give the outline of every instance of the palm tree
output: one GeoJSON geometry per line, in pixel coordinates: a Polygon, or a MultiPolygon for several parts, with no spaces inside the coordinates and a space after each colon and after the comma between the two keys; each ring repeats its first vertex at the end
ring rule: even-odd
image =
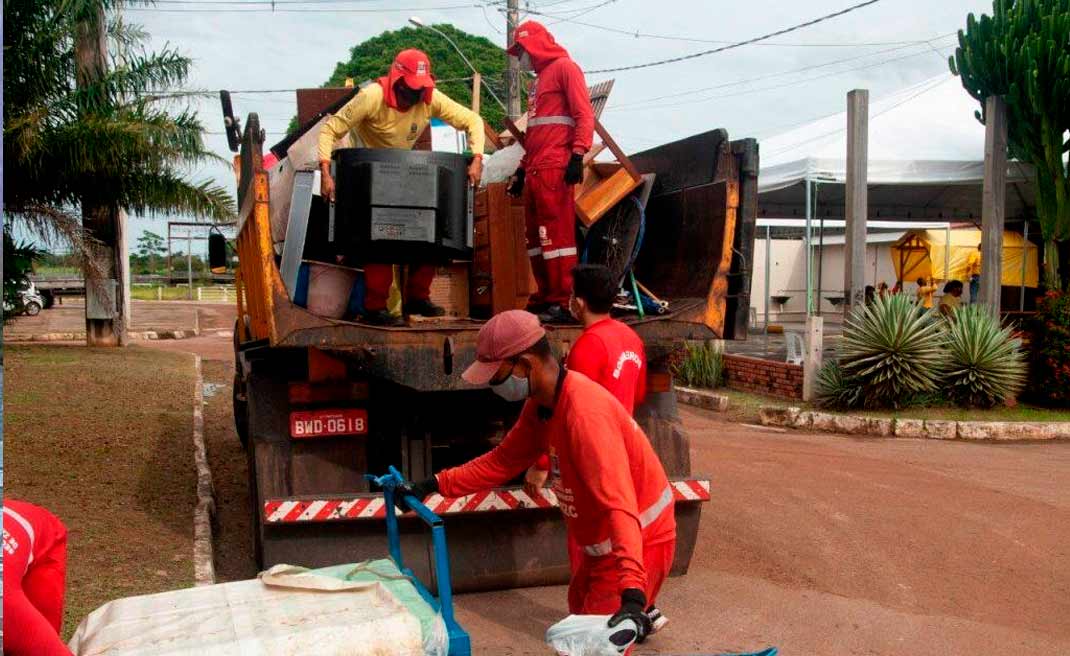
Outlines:
{"type": "Polygon", "coordinates": [[[205,149],[200,121],[185,102],[192,95],[180,91],[191,69],[191,60],[168,47],[150,54],[143,48],[146,32],[121,20],[122,0],[4,0],[4,209],[8,218],[20,222],[47,243],[58,239],[68,241],[86,264],[87,281],[108,266],[94,245],[94,235],[82,226],[82,214],[90,225],[92,213],[125,211],[146,215],[180,215],[222,221],[234,217],[234,201],[224,189],[211,183],[190,181],[184,171],[220,158],[205,149]],[[87,30],[105,30],[106,64],[89,77],[78,65],[87,30]]]}

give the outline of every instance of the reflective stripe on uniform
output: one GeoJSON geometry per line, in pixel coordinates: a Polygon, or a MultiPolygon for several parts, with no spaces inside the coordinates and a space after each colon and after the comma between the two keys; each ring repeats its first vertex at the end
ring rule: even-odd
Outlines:
{"type": "Polygon", "coordinates": [[[527,253],[529,257],[535,257],[541,255],[543,250],[539,247],[534,248],[528,249],[527,253]]]}
{"type": "Polygon", "coordinates": [[[576,124],[574,119],[568,116],[545,116],[530,118],[527,122],[527,127],[533,127],[543,125],[550,125],[554,124],[559,125],[565,125],[574,127],[576,124]]]}
{"type": "Polygon", "coordinates": [[[641,528],[645,528],[655,521],[671,503],[673,499],[672,485],[666,487],[661,496],[649,507],[640,513],[640,522],[641,528]]]}
{"type": "MultiPolygon", "coordinates": [[[[546,251],[542,251],[543,258],[547,260],[567,256],[573,256],[577,255],[577,247],[568,247],[559,249],[546,251]]],[[[529,250],[529,256],[531,253],[529,250]]]]}
{"type": "Polygon", "coordinates": [[[28,552],[27,566],[33,563],[33,559],[35,538],[35,534],[31,523],[20,514],[14,510],[5,506],[3,509],[3,513],[8,515],[18,523],[27,534],[30,542],[28,552]]]}
{"type": "Polygon", "coordinates": [[[586,545],[582,547],[583,551],[588,555],[597,557],[607,555],[612,551],[612,542],[608,539],[604,541],[593,545],[586,545]]]}

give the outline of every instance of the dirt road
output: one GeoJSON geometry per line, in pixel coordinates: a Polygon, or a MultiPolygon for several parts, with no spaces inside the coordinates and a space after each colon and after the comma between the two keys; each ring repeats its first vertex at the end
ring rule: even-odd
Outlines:
{"type": "MultiPolygon", "coordinates": [[[[203,332],[233,329],[235,314],[235,304],[180,301],[131,301],[131,330],[135,332],[156,331],[193,330],[197,327],[203,332]]],[[[12,323],[4,326],[5,338],[16,340],[49,333],[85,333],[85,307],[83,298],[67,298],[62,306],[58,304],[34,317],[20,316],[12,323]]]]}
{"type": "MultiPolygon", "coordinates": [[[[778,645],[785,654],[844,656],[850,654],[969,655],[1003,653],[1070,653],[1070,489],[1070,443],[998,445],[921,440],[869,439],[773,432],[725,422],[712,413],[687,409],[681,412],[691,437],[694,470],[710,474],[714,484],[713,501],[705,507],[695,556],[688,576],[669,580],[659,603],[671,620],[666,630],[648,642],[640,654],[709,654],[778,645]]],[[[472,634],[475,653],[490,656],[548,653],[542,641],[545,628],[564,615],[565,588],[549,587],[459,596],[459,618],[472,634]]],[[[228,420],[229,388],[221,388],[206,411],[210,455],[222,512],[216,567],[227,577],[243,578],[256,572],[248,556],[244,462],[228,420]]],[[[204,348],[208,380],[226,384],[230,376],[225,347],[208,338],[164,345],[204,348]]]]}

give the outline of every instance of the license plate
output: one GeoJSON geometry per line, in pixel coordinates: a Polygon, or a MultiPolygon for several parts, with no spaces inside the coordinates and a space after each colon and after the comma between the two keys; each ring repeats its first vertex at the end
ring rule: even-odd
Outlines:
{"type": "Polygon", "coordinates": [[[332,410],[294,411],[290,413],[290,432],[292,438],[299,439],[353,435],[363,435],[368,433],[368,414],[366,409],[341,409],[332,410]]]}

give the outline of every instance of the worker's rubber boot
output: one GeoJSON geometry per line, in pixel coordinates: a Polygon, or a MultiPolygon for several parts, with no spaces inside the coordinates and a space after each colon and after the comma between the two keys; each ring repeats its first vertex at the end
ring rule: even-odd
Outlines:
{"type": "Polygon", "coordinates": [[[429,300],[415,300],[404,304],[403,310],[405,315],[418,315],[426,317],[439,317],[444,316],[446,312],[444,308],[433,303],[429,300]]]}
{"type": "Polygon", "coordinates": [[[668,623],[668,619],[657,607],[652,605],[645,611],[651,623],[650,635],[658,632],[668,623]]]}
{"type": "Polygon", "coordinates": [[[542,313],[538,315],[541,322],[545,324],[574,324],[578,323],[572,316],[568,310],[560,305],[555,304],[550,306],[542,313]]]}
{"type": "Polygon", "coordinates": [[[400,317],[394,315],[385,309],[380,310],[368,311],[361,316],[361,322],[376,326],[393,327],[400,327],[406,325],[404,320],[400,317]]]}

